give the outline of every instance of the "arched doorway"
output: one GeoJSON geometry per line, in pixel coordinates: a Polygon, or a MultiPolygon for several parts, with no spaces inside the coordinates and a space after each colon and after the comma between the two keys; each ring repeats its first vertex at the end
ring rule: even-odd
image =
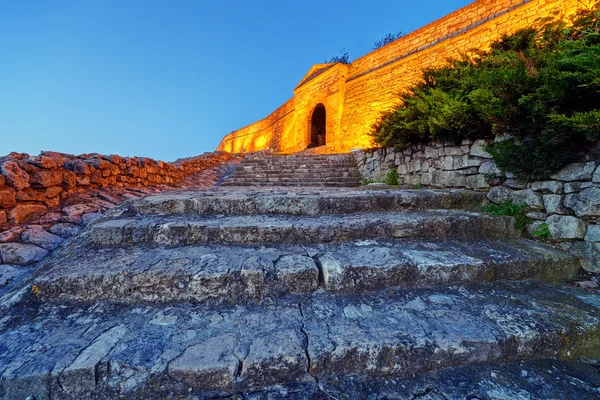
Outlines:
{"type": "Polygon", "coordinates": [[[309,143],[307,147],[310,148],[315,147],[322,146],[326,144],[326,110],[324,104],[318,104],[313,111],[311,119],[310,135],[310,139],[309,143]]]}

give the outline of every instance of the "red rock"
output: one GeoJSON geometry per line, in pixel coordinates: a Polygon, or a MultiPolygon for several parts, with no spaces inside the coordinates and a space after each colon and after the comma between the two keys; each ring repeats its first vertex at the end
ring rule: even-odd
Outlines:
{"type": "Polygon", "coordinates": [[[83,175],[87,176],[91,175],[91,173],[90,166],[81,160],[73,160],[66,162],[63,166],[64,169],[75,173],[78,175],[83,175]]]}
{"type": "Polygon", "coordinates": [[[140,176],[140,168],[136,166],[131,166],[127,168],[127,173],[128,175],[133,177],[136,178],[140,176]]]}
{"type": "Polygon", "coordinates": [[[63,173],[59,170],[39,170],[31,176],[30,181],[31,185],[35,187],[49,187],[59,185],[61,184],[63,179],[63,173]]]}
{"type": "Polygon", "coordinates": [[[4,176],[0,175],[0,186],[3,186],[6,182],[6,178],[5,180],[4,176]]]}
{"type": "Polygon", "coordinates": [[[0,243],[14,242],[15,241],[19,238],[21,234],[25,229],[26,228],[18,226],[9,229],[2,232],[0,232],[0,243]]]}
{"type": "Polygon", "coordinates": [[[77,185],[80,186],[86,186],[90,185],[90,177],[88,176],[77,176],[76,181],[77,185]]]}
{"type": "Polygon", "coordinates": [[[4,211],[0,211],[0,225],[5,224],[8,222],[8,218],[6,212],[4,211]]]}
{"type": "Polygon", "coordinates": [[[19,166],[15,161],[5,161],[0,167],[0,172],[4,177],[9,184],[11,186],[16,190],[20,190],[30,186],[29,182],[30,178],[28,174],[23,170],[19,166]]]}
{"type": "Polygon", "coordinates": [[[14,189],[8,186],[0,186],[0,208],[9,208],[15,205],[16,203],[16,194],[14,189]]]}
{"type": "Polygon", "coordinates": [[[9,222],[17,224],[30,220],[35,217],[47,211],[47,209],[44,205],[38,204],[18,204],[12,209],[8,212],[9,222]]]}
{"type": "Polygon", "coordinates": [[[54,186],[44,189],[44,191],[47,197],[50,198],[58,197],[63,190],[64,189],[60,186],[54,186]]]}
{"type": "Polygon", "coordinates": [[[76,186],[77,184],[77,176],[74,172],[70,171],[63,171],[63,175],[62,184],[65,188],[71,188],[76,186]]]}
{"type": "Polygon", "coordinates": [[[102,172],[102,176],[106,178],[107,177],[111,176],[112,173],[110,169],[102,169],[101,172],[102,172]]]}
{"type": "Polygon", "coordinates": [[[59,168],[63,166],[64,163],[71,160],[75,158],[75,156],[67,154],[57,152],[49,151],[42,151],[40,154],[49,158],[53,159],[56,164],[59,168]]]}
{"type": "Polygon", "coordinates": [[[36,189],[29,187],[17,192],[16,197],[17,201],[21,202],[34,201],[41,202],[46,200],[47,196],[43,190],[36,189]]]}
{"type": "Polygon", "coordinates": [[[56,161],[52,158],[42,155],[41,155],[34,157],[30,157],[27,161],[31,164],[38,167],[46,169],[53,169],[58,167],[56,161]]]}
{"type": "Polygon", "coordinates": [[[54,198],[49,198],[44,201],[43,204],[47,206],[50,209],[59,209],[61,201],[59,197],[52,197],[54,198]]]}
{"type": "Polygon", "coordinates": [[[90,178],[90,182],[94,184],[98,184],[104,186],[106,186],[107,182],[102,175],[102,171],[98,170],[92,174],[90,178]]]}

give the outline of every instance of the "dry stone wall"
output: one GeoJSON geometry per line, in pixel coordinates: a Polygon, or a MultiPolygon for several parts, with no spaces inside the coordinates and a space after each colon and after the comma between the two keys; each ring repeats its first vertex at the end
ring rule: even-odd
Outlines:
{"type": "Polygon", "coordinates": [[[0,158],[0,267],[0,289],[18,273],[23,273],[23,269],[15,266],[31,264],[43,258],[62,243],[63,239],[79,234],[79,226],[118,204],[129,199],[180,188],[202,186],[204,181],[213,185],[220,171],[212,171],[227,165],[233,159],[229,153],[210,153],[169,163],[145,158],[122,157],[114,155],[86,154],[77,156],[53,152],[43,152],[36,157],[16,152],[0,158]]]}
{"type": "Polygon", "coordinates": [[[561,245],[573,254],[585,258],[585,269],[600,273],[600,142],[596,151],[591,151],[586,161],[570,164],[547,179],[539,181],[521,181],[511,174],[502,172],[484,149],[489,142],[480,140],[474,142],[466,140],[461,143],[434,143],[427,145],[419,144],[401,152],[392,148],[355,152],[360,170],[366,182],[381,182],[390,170],[397,172],[399,184],[430,187],[454,187],[487,190],[490,202],[500,203],[510,200],[517,204],[527,203],[527,215],[531,221],[528,226],[528,233],[532,235],[545,223],[553,239],[561,241],[561,245]]]}

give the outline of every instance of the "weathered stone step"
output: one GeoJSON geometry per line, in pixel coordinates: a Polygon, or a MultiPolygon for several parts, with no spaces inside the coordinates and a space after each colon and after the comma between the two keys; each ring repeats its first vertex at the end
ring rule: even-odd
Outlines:
{"type": "Polygon", "coordinates": [[[291,183],[298,184],[310,184],[318,186],[321,185],[325,186],[331,183],[335,183],[348,185],[354,185],[358,186],[361,182],[356,178],[350,178],[338,177],[322,178],[314,177],[310,178],[294,177],[257,177],[241,178],[228,178],[227,183],[234,185],[249,183],[256,185],[260,185],[264,183],[279,184],[291,183]]]}
{"type": "Polygon", "coordinates": [[[449,209],[472,209],[487,205],[486,193],[459,189],[429,190],[409,190],[368,188],[364,187],[332,190],[320,188],[280,188],[274,189],[246,188],[238,190],[231,188],[214,188],[175,194],[166,194],[147,197],[129,205],[127,209],[121,208],[115,212],[132,216],[138,214],[145,215],[208,214],[244,215],[267,214],[313,215],[372,212],[398,212],[408,210],[449,209]]]}
{"type": "Polygon", "coordinates": [[[169,249],[153,247],[109,248],[89,248],[84,241],[62,250],[48,263],[48,267],[35,278],[36,291],[42,300],[80,300],[87,301],[108,300],[128,303],[145,302],[223,302],[236,303],[259,302],[293,293],[308,293],[320,290],[350,293],[389,289],[396,286],[419,287],[450,283],[457,283],[531,279],[562,282],[575,276],[580,264],[579,260],[552,248],[532,241],[520,239],[516,240],[485,240],[471,241],[449,240],[419,241],[404,240],[386,241],[366,241],[304,246],[231,246],[213,245],[178,247],[169,249]]]}
{"type": "Polygon", "coordinates": [[[0,333],[2,352],[0,359],[0,390],[6,399],[40,398],[136,398],[155,399],[178,396],[205,398],[261,391],[274,385],[316,385],[323,381],[328,389],[336,379],[358,382],[370,379],[394,381],[420,373],[462,366],[485,369],[481,365],[515,363],[521,360],[555,358],[574,359],[580,357],[596,360],[600,355],[600,303],[596,294],[565,287],[556,287],[526,282],[406,290],[394,290],[364,295],[321,294],[291,296],[260,306],[215,307],[198,305],[128,306],[101,302],[90,305],[71,303],[58,304],[29,300],[3,310],[0,333]]]}
{"type": "Polygon", "coordinates": [[[305,182],[290,181],[268,182],[270,181],[262,182],[256,182],[252,180],[247,180],[235,182],[230,182],[227,180],[222,183],[222,186],[233,187],[307,187],[329,187],[342,188],[357,187],[361,185],[357,182],[338,182],[334,181],[322,182],[311,182],[303,181],[305,182]]]}
{"type": "Polygon", "coordinates": [[[277,173],[271,174],[249,173],[245,176],[232,176],[228,178],[228,181],[247,181],[250,179],[255,182],[264,181],[296,181],[300,182],[304,181],[323,182],[337,181],[338,182],[356,182],[360,183],[361,181],[357,176],[344,176],[343,174],[335,175],[313,173],[309,174],[287,174],[277,173]]]}
{"type": "Polygon", "coordinates": [[[88,233],[93,244],[104,246],[126,246],[132,244],[153,244],[169,246],[193,245],[207,243],[236,244],[254,244],[277,243],[295,244],[329,242],[358,239],[425,238],[512,238],[519,237],[520,233],[515,227],[515,218],[506,216],[494,217],[476,212],[453,210],[433,210],[429,211],[409,211],[398,213],[374,213],[310,216],[275,215],[227,216],[160,216],[130,217],[101,221],[90,226],[88,233]]]}
{"type": "MultiPolygon", "coordinates": [[[[547,359],[523,361],[509,364],[485,363],[441,369],[433,372],[418,374],[409,377],[390,379],[367,379],[355,376],[319,381],[319,389],[309,386],[300,391],[295,400],[311,400],[316,398],[331,399],[351,399],[460,400],[533,400],[600,399],[600,374],[597,366],[582,362],[547,359]]],[[[268,399],[286,399],[286,394],[279,397],[273,392],[268,399]]],[[[261,395],[247,398],[251,400],[262,400],[268,397],[261,395]]]]}
{"type": "Polygon", "coordinates": [[[312,169],[298,168],[292,171],[284,171],[274,168],[246,168],[238,170],[230,176],[252,176],[256,175],[279,176],[293,176],[304,175],[309,176],[313,175],[318,176],[342,176],[345,174],[357,177],[361,177],[361,173],[348,168],[333,171],[326,169],[312,169]]]}
{"type": "Polygon", "coordinates": [[[242,162],[236,170],[256,169],[279,170],[285,170],[286,167],[302,168],[307,169],[326,169],[334,171],[339,170],[350,170],[359,171],[355,162],[351,163],[347,162],[332,163],[310,162],[279,163],[272,163],[268,162],[260,163],[253,162],[253,163],[242,162]]]}

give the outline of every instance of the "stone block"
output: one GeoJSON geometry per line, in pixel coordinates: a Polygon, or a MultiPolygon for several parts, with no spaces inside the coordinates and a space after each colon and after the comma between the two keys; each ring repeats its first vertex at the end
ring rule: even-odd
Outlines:
{"type": "Polygon", "coordinates": [[[584,238],[585,241],[596,242],[600,242],[600,225],[594,224],[593,225],[589,225],[588,228],[587,232],[584,238]]]}
{"type": "Polygon", "coordinates": [[[0,208],[2,208],[6,209],[12,207],[16,204],[16,194],[15,190],[11,187],[7,186],[1,186],[0,189],[0,208]]]}
{"type": "Polygon", "coordinates": [[[464,187],[466,184],[466,176],[458,171],[435,171],[432,175],[432,185],[439,187],[464,187]]]}
{"type": "Polygon", "coordinates": [[[491,159],[482,163],[481,164],[479,168],[479,173],[482,174],[492,174],[497,175],[502,174],[502,172],[491,159]]]}
{"type": "Polygon", "coordinates": [[[444,148],[444,154],[447,156],[458,156],[462,155],[462,151],[460,147],[456,146],[450,146],[444,148]]]}
{"type": "Polygon", "coordinates": [[[16,162],[12,161],[7,161],[0,165],[0,172],[6,180],[10,186],[12,186],[16,191],[20,190],[30,186],[30,178],[26,171],[20,168],[16,162]]]}
{"type": "Polygon", "coordinates": [[[484,158],[491,159],[492,157],[485,149],[486,145],[487,147],[487,142],[484,140],[476,140],[471,147],[471,151],[470,152],[471,156],[479,157],[484,158]]]}
{"type": "Polygon", "coordinates": [[[584,241],[580,241],[572,244],[569,253],[572,255],[583,258],[582,266],[586,271],[595,273],[600,272],[600,243],[596,242],[584,241]]]}
{"type": "Polygon", "coordinates": [[[53,250],[60,246],[64,240],[64,239],[59,236],[53,234],[48,232],[42,227],[38,225],[30,226],[20,235],[23,243],[33,244],[38,246],[47,250],[53,250]]]}
{"type": "Polygon", "coordinates": [[[552,214],[568,214],[567,210],[563,205],[563,196],[556,194],[551,194],[549,195],[543,195],[543,200],[545,209],[547,213],[552,214]]]}
{"type": "Polygon", "coordinates": [[[46,187],[56,186],[61,184],[63,180],[63,175],[62,171],[58,170],[38,170],[32,174],[30,178],[30,182],[31,186],[39,188],[46,187]]]}
{"type": "Polygon", "coordinates": [[[44,205],[38,204],[18,204],[13,208],[8,213],[9,220],[13,223],[17,224],[25,221],[29,219],[33,216],[38,215],[47,211],[47,209],[44,205]]]}
{"type": "Polygon", "coordinates": [[[8,218],[6,212],[4,211],[0,211],[0,225],[4,224],[8,222],[8,218]]]}
{"type": "Polygon", "coordinates": [[[432,184],[433,174],[428,172],[427,173],[423,173],[421,179],[421,183],[424,185],[428,185],[428,186],[432,184]]]}
{"type": "Polygon", "coordinates": [[[596,217],[600,216],[600,188],[596,187],[591,187],[580,191],[582,192],[565,195],[564,205],[568,208],[574,211],[575,214],[580,217],[596,217]]]}
{"type": "Polygon", "coordinates": [[[600,164],[595,171],[593,175],[592,180],[595,183],[600,183],[600,164]]]}
{"type": "Polygon", "coordinates": [[[560,194],[563,190],[563,183],[558,181],[537,181],[531,183],[530,188],[536,192],[560,194]]]}
{"type": "Polygon", "coordinates": [[[568,194],[578,192],[582,190],[593,186],[593,183],[588,181],[589,182],[569,182],[564,184],[564,192],[568,194]]]}
{"type": "Polygon", "coordinates": [[[0,259],[4,264],[25,265],[31,264],[44,259],[49,252],[37,246],[31,244],[15,243],[4,243],[0,245],[0,259]]]}
{"type": "Polygon", "coordinates": [[[526,213],[526,217],[536,220],[544,221],[547,219],[548,215],[547,213],[541,212],[528,212],[530,213],[526,213]]]}
{"type": "Polygon", "coordinates": [[[571,216],[550,215],[546,220],[549,230],[553,238],[558,239],[583,239],[587,231],[587,224],[581,219],[571,216]]]}
{"type": "Polygon", "coordinates": [[[585,163],[576,163],[570,164],[566,166],[555,174],[551,175],[551,178],[562,181],[580,181],[591,180],[593,174],[596,169],[596,162],[587,162],[585,163]]]}
{"type": "Polygon", "coordinates": [[[483,163],[484,159],[474,157],[470,157],[469,156],[467,165],[470,167],[478,167],[483,163]]]}
{"type": "Polygon", "coordinates": [[[515,179],[506,179],[504,183],[505,186],[515,189],[525,189],[527,186],[527,182],[521,180],[515,179]]]}
{"type": "Polygon", "coordinates": [[[477,175],[473,175],[469,176],[466,177],[466,187],[471,188],[478,189],[489,188],[490,186],[486,181],[484,175],[478,174],[477,175]]]}
{"type": "Polygon", "coordinates": [[[438,157],[439,155],[439,149],[430,146],[426,146],[424,152],[425,159],[426,158],[431,158],[438,157]]]}

